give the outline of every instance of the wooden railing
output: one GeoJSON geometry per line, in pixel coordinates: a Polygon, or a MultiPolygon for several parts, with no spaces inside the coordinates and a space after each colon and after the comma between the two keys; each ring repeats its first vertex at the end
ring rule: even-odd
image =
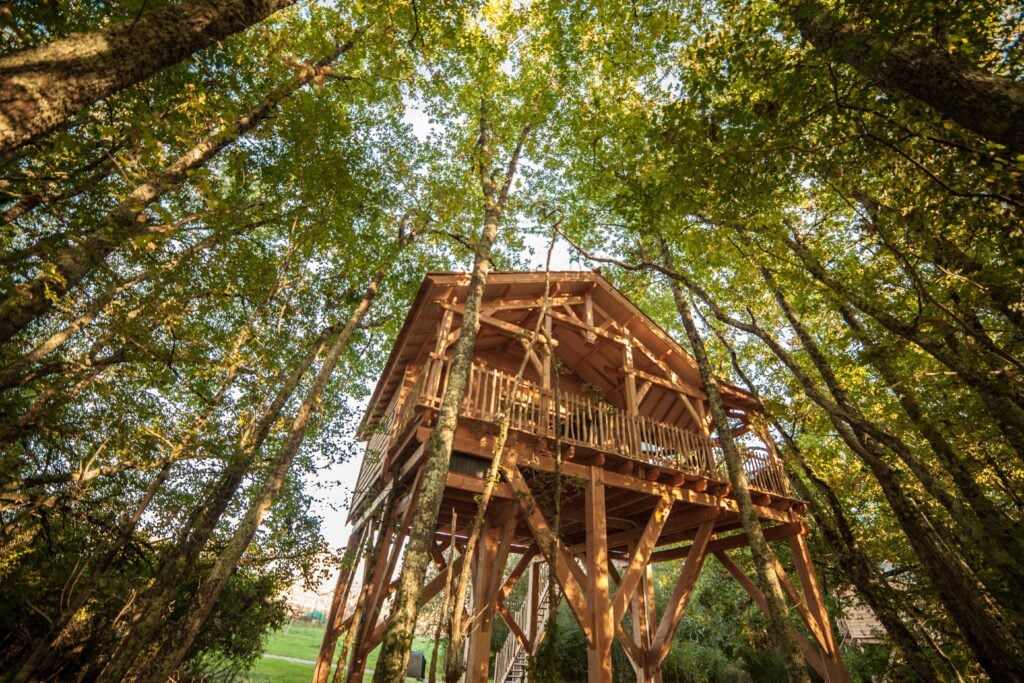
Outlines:
{"type": "Polygon", "coordinates": [[[371,489],[373,483],[381,477],[388,452],[413,417],[416,406],[421,403],[431,377],[427,371],[419,374],[413,386],[408,392],[396,391],[383,417],[372,429],[356,483],[351,507],[355,509],[371,489]]]}
{"type": "MultiPolygon", "coordinates": [[[[631,415],[599,399],[568,392],[559,392],[557,403],[553,392],[544,390],[534,383],[523,380],[516,384],[515,376],[475,362],[471,367],[469,384],[460,412],[463,416],[493,423],[506,414],[510,429],[559,440],[568,445],[589,448],[690,474],[724,480],[728,479],[720,447],[714,439],[643,416],[631,415]]],[[[417,407],[438,407],[448,381],[449,363],[434,360],[427,364],[401,402],[395,398],[370,440],[356,489],[357,496],[380,475],[384,457],[413,417],[417,407]]],[[[762,448],[741,448],[746,472],[751,486],[762,491],[789,496],[789,487],[781,462],[762,448]]]]}

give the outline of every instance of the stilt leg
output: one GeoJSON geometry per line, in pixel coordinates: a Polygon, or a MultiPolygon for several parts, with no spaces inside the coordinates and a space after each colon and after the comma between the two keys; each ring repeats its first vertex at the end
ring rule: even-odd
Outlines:
{"type": "Polygon", "coordinates": [[[587,588],[592,622],[593,642],[588,651],[588,683],[612,683],[611,649],[614,632],[612,607],[609,595],[609,583],[606,516],[603,471],[600,467],[590,467],[590,478],[586,490],[587,562],[587,588]]]}
{"type": "Polygon", "coordinates": [[[824,642],[822,644],[825,651],[825,666],[829,674],[827,678],[830,683],[849,683],[850,679],[841,658],[831,627],[818,581],[812,563],[805,536],[801,533],[789,537],[794,560],[806,603],[822,634],[824,642]]]}
{"type": "Polygon", "coordinates": [[[352,586],[361,546],[366,526],[354,531],[343,556],[328,618],[327,625],[311,683],[326,683],[330,670],[338,638],[341,632],[348,596],[352,586]]]}

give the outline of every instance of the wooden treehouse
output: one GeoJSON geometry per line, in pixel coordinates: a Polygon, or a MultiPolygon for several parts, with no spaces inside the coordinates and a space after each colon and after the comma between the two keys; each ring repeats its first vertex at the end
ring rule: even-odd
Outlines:
{"type": "MultiPolygon", "coordinates": [[[[438,574],[424,586],[424,603],[444,590],[450,574],[464,570],[459,554],[468,536],[492,454],[499,416],[507,416],[509,428],[500,483],[496,487],[471,575],[466,681],[525,681],[528,660],[544,638],[548,569],[587,639],[589,681],[611,682],[611,642],[618,639],[632,663],[638,682],[656,682],[704,561],[713,554],[763,608],[765,597],[728,554],[747,545],[718,444],[712,433],[707,399],[693,358],[601,276],[592,272],[551,272],[546,298],[544,273],[492,273],[486,286],[470,382],[461,410],[433,552],[438,574]],[[653,598],[652,564],[681,558],[683,562],[666,610],[658,615],[653,598]],[[494,618],[506,620],[511,634],[489,672],[491,631],[494,618]],[[557,527],[554,496],[556,469],[563,488],[557,527]],[[506,602],[518,582],[526,583],[519,606],[506,602]],[[527,363],[522,381],[514,381],[525,355],[527,363]]],[[[367,655],[381,640],[405,537],[414,513],[426,446],[445,389],[452,347],[458,335],[469,278],[468,274],[430,274],[421,286],[371,400],[360,433],[369,442],[351,505],[352,542],[369,549],[356,566],[342,570],[315,680],[324,680],[340,634],[355,625],[348,680],[361,681],[367,655]]],[[[745,467],[767,539],[791,546],[796,580],[779,563],[776,570],[806,633],[798,643],[808,662],[827,681],[847,681],[805,541],[804,503],[793,498],[770,439],[759,439],[751,419],[759,407],[753,396],[727,383],[719,384],[745,458],[745,467]]]]}

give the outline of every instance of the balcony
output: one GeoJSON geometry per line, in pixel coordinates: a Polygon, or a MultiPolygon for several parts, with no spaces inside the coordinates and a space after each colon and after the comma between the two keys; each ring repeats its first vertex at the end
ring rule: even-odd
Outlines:
{"type": "MultiPolygon", "coordinates": [[[[460,417],[496,424],[503,413],[507,414],[510,430],[548,439],[574,448],[587,449],[694,476],[725,482],[728,478],[723,455],[717,440],[643,416],[632,415],[598,398],[543,389],[534,383],[523,380],[516,384],[514,376],[479,363],[471,365],[470,381],[460,412],[460,417]]],[[[413,418],[422,410],[438,408],[447,383],[449,362],[431,361],[420,374],[401,402],[398,391],[383,419],[371,436],[356,487],[355,507],[374,481],[380,476],[388,453],[405,434],[413,418]]],[[[786,497],[791,496],[781,462],[764,448],[740,446],[750,487],[760,492],[786,497]]]]}

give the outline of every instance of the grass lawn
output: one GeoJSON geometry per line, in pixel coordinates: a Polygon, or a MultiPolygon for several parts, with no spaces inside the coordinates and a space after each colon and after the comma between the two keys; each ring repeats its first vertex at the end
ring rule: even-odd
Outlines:
{"type": "Polygon", "coordinates": [[[325,627],[296,623],[270,635],[267,641],[265,653],[311,660],[315,660],[318,655],[325,627]]]}
{"type": "MultiPolygon", "coordinates": [[[[316,660],[323,635],[323,627],[296,623],[271,635],[267,641],[266,654],[291,657],[299,659],[316,660]]],[[[312,676],[314,665],[276,659],[269,657],[262,657],[250,671],[247,678],[250,683],[308,683],[312,676]]],[[[414,640],[413,649],[426,654],[429,671],[430,658],[433,647],[433,641],[418,638],[414,640]]],[[[371,670],[375,667],[379,651],[378,647],[369,655],[367,668],[371,670]]],[[[369,683],[373,676],[368,673],[364,678],[365,682],[369,683]]]]}

